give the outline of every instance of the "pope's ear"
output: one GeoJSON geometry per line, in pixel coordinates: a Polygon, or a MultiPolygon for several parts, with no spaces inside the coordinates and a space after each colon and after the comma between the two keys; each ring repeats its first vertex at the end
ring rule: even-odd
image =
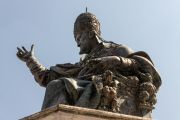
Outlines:
{"type": "Polygon", "coordinates": [[[95,35],[94,31],[90,31],[89,33],[89,37],[90,39],[94,37],[95,35]]]}

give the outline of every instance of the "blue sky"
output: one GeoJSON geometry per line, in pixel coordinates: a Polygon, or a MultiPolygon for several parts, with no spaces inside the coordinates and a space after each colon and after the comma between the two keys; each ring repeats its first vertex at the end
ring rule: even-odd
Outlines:
{"type": "Polygon", "coordinates": [[[35,43],[35,56],[48,68],[56,64],[70,62],[74,63],[79,61],[79,50],[76,46],[73,36],[73,27],[75,19],[80,13],[85,12],[85,7],[88,6],[88,11],[94,13],[99,19],[101,23],[102,36],[104,39],[113,41],[117,43],[127,45],[136,51],[142,50],[147,52],[151,57],[161,75],[163,83],[158,94],[158,103],[156,104],[156,108],[153,112],[153,118],[156,120],[176,120],[180,119],[179,111],[180,113],[180,96],[177,91],[180,91],[179,71],[180,65],[180,58],[179,54],[180,48],[180,1],[176,0],[106,0],[36,0],[0,0],[0,41],[1,45],[0,50],[0,67],[1,65],[0,74],[1,85],[0,90],[0,120],[13,120],[18,119],[39,111],[42,105],[45,89],[41,87],[34,81],[33,77],[23,62],[19,61],[16,57],[16,46],[24,46],[30,48],[31,44],[35,43]]]}

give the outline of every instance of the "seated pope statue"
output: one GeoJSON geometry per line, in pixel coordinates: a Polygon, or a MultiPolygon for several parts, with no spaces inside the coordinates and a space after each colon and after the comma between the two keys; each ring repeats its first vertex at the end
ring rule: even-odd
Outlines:
{"type": "Polygon", "coordinates": [[[79,15],[76,20],[74,24],[74,37],[78,47],[80,48],[79,54],[86,54],[85,58],[74,64],[68,63],[62,64],[58,64],[53,66],[48,69],[42,65],[34,55],[34,47],[32,44],[30,52],[24,47],[18,49],[17,53],[17,57],[21,60],[26,63],[27,67],[29,68],[35,79],[41,86],[46,87],[46,91],[43,104],[42,106],[42,110],[57,104],[64,104],[82,107],[102,110],[132,115],[141,116],[150,116],[151,112],[154,107],[156,103],[156,94],[161,84],[161,79],[151,59],[147,53],[142,51],[135,52],[127,46],[107,41],[101,38],[100,24],[96,16],[88,12],[79,15]]]}

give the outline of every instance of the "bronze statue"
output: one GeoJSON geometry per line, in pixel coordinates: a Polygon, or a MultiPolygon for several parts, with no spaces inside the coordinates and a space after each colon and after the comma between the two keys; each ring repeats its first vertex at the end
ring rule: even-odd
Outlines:
{"type": "Polygon", "coordinates": [[[29,52],[26,48],[22,47],[22,49],[18,48],[17,56],[20,60],[24,61],[34,76],[36,81],[42,86],[46,87],[46,91],[44,101],[42,107],[44,109],[57,104],[65,104],[97,109],[132,115],[141,116],[145,116],[149,117],[152,110],[156,102],[156,94],[161,84],[161,79],[158,73],[155,68],[153,63],[148,54],[142,51],[138,52],[133,52],[129,47],[111,42],[106,41],[101,38],[100,24],[96,16],[88,12],[79,15],[76,20],[74,26],[74,37],[80,50],[79,54],[87,54],[85,58],[79,62],[75,64],[68,63],[64,64],[58,64],[55,66],[53,66],[48,69],[41,65],[35,57],[33,52],[34,47],[33,44],[29,52]]]}

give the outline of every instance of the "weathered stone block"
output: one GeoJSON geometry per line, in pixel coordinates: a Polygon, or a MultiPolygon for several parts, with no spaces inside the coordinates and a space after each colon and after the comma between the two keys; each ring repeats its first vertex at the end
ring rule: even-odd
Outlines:
{"type": "Polygon", "coordinates": [[[151,120],[151,118],[146,118],[134,116],[121,114],[104,111],[92,109],[78,107],[74,106],[65,105],[59,104],[61,105],[57,105],[44,110],[29,116],[21,119],[22,120],[151,120]]]}

